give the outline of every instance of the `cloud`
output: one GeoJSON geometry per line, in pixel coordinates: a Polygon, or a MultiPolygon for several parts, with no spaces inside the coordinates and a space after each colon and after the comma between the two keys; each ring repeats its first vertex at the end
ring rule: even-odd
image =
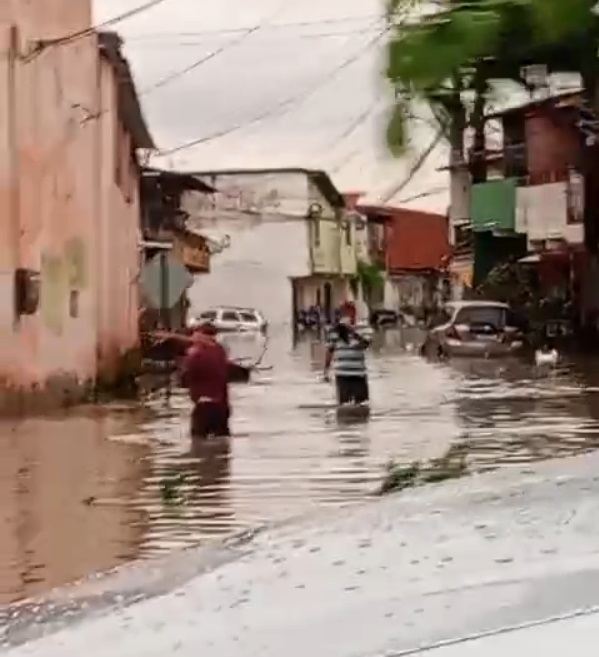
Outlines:
{"type": "MultiPolygon", "coordinates": [[[[306,166],[327,169],[341,188],[368,189],[375,199],[404,179],[419,149],[425,148],[433,133],[429,126],[414,126],[415,142],[412,154],[400,161],[390,158],[383,145],[385,109],[390,99],[382,77],[383,43],[371,44],[381,26],[381,0],[346,0],[342,3],[324,3],[320,0],[304,0],[301,4],[284,0],[222,0],[212,3],[199,3],[195,0],[166,0],[161,5],[117,25],[125,41],[126,54],[131,62],[149,123],[161,148],[169,148],[231,130],[230,134],[178,153],[169,160],[172,165],[190,169],[265,166],[306,166]],[[221,53],[167,85],[152,89],[160,80],[221,49],[221,53]],[[265,26],[249,35],[234,31],[261,24],[265,26]]],[[[447,161],[443,148],[436,152],[402,194],[406,198],[446,184],[446,175],[435,170],[447,161]]],[[[142,4],[142,0],[95,0],[95,21],[100,22],[142,4]]],[[[415,200],[418,207],[446,210],[447,197],[446,193],[415,200]]]]}

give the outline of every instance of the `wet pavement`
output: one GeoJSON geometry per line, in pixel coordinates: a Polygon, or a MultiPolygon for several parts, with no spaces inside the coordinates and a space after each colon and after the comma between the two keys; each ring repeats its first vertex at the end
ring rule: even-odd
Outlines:
{"type": "MultiPolygon", "coordinates": [[[[416,336],[391,332],[379,337],[370,361],[373,411],[369,422],[338,423],[332,406],[333,390],[320,381],[318,350],[306,339],[293,351],[286,335],[273,336],[260,372],[250,386],[234,386],[233,439],[191,448],[187,430],[188,401],[177,391],[167,400],[159,395],[143,409],[118,405],[103,409],[87,409],[52,418],[2,424],[0,434],[0,604],[8,604],[131,561],[167,556],[186,546],[214,546],[223,538],[259,526],[365,500],[376,488],[390,459],[404,462],[441,456],[454,443],[467,444],[470,466],[475,472],[505,465],[520,470],[523,464],[595,449],[599,442],[599,371],[592,362],[568,364],[556,371],[539,371],[522,362],[466,361],[431,365],[413,354],[416,336]]],[[[239,350],[257,345],[232,345],[239,350]]]]}
{"type": "MultiPolygon", "coordinates": [[[[564,627],[569,629],[569,653],[576,657],[591,655],[588,647],[599,634],[598,604],[599,600],[599,455],[594,454],[513,469],[507,469],[428,487],[342,509],[318,511],[309,519],[264,531],[220,564],[160,595],[128,605],[120,603],[75,623],[66,618],[45,627],[45,637],[4,648],[9,657],[80,656],[105,657],[116,654],[125,657],[207,654],[226,657],[299,657],[308,654],[336,657],[400,657],[404,655],[499,655],[501,648],[532,648],[552,657],[557,646],[564,646],[564,627]],[[527,627],[529,640],[513,641],[527,627]]],[[[16,644],[28,638],[26,629],[18,638],[10,632],[6,638],[16,644]]],[[[84,600],[85,586],[79,590],[80,603],[84,600]]],[[[32,628],[29,638],[35,637],[39,626],[32,628]]]]}

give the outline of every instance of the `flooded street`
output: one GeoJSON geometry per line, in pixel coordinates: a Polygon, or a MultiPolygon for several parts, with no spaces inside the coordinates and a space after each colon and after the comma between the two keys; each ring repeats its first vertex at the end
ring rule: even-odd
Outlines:
{"type": "Polygon", "coordinates": [[[599,444],[599,375],[591,362],[566,364],[555,372],[540,372],[523,362],[469,361],[432,365],[415,356],[410,336],[390,332],[378,337],[370,360],[373,412],[369,422],[339,423],[334,415],[332,386],[322,383],[317,349],[305,339],[292,351],[287,335],[274,336],[253,384],[233,386],[233,439],[191,448],[187,428],[189,404],[185,395],[176,391],[167,401],[162,394],[142,409],[118,405],[103,409],[85,409],[52,418],[3,423],[0,442],[0,604],[10,603],[132,560],[150,558],[180,548],[212,541],[239,531],[309,513],[316,509],[363,500],[375,490],[389,460],[404,462],[440,456],[454,443],[466,444],[473,470],[515,465],[593,449],[599,444]]]}

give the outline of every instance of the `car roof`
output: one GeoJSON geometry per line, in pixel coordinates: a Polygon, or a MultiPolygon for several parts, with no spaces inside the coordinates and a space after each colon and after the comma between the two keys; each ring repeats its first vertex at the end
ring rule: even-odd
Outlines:
{"type": "Polygon", "coordinates": [[[492,301],[478,300],[462,300],[456,301],[447,302],[445,306],[454,309],[470,308],[485,307],[489,307],[509,309],[509,305],[503,302],[492,301]]]}
{"type": "Polygon", "coordinates": [[[246,307],[230,306],[216,306],[202,311],[202,314],[208,312],[230,311],[249,312],[260,314],[258,310],[253,308],[246,307]]]}

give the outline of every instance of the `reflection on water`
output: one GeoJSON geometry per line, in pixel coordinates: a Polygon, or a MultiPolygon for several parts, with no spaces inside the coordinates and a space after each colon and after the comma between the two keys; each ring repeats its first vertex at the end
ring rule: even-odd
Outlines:
{"type": "MultiPolygon", "coordinates": [[[[467,444],[473,469],[516,464],[593,449],[599,444],[599,370],[594,363],[565,363],[555,371],[540,371],[521,361],[454,361],[448,364],[429,364],[414,355],[418,334],[390,332],[377,336],[370,361],[373,408],[369,422],[336,420],[333,388],[321,380],[322,349],[305,340],[292,352],[287,337],[274,334],[263,362],[268,369],[257,373],[252,384],[233,387],[232,440],[192,443],[187,435],[189,403],[184,393],[175,393],[167,403],[159,398],[147,409],[79,413],[60,418],[3,424],[0,437],[0,603],[7,603],[132,559],[148,558],[178,548],[222,538],[234,532],[313,511],[320,507],[362,500],[377,487],[386,463],[438,457],[457,441],[467,444]]],[[[230,349],[260,346],[245,337],[230,349]]]]}

